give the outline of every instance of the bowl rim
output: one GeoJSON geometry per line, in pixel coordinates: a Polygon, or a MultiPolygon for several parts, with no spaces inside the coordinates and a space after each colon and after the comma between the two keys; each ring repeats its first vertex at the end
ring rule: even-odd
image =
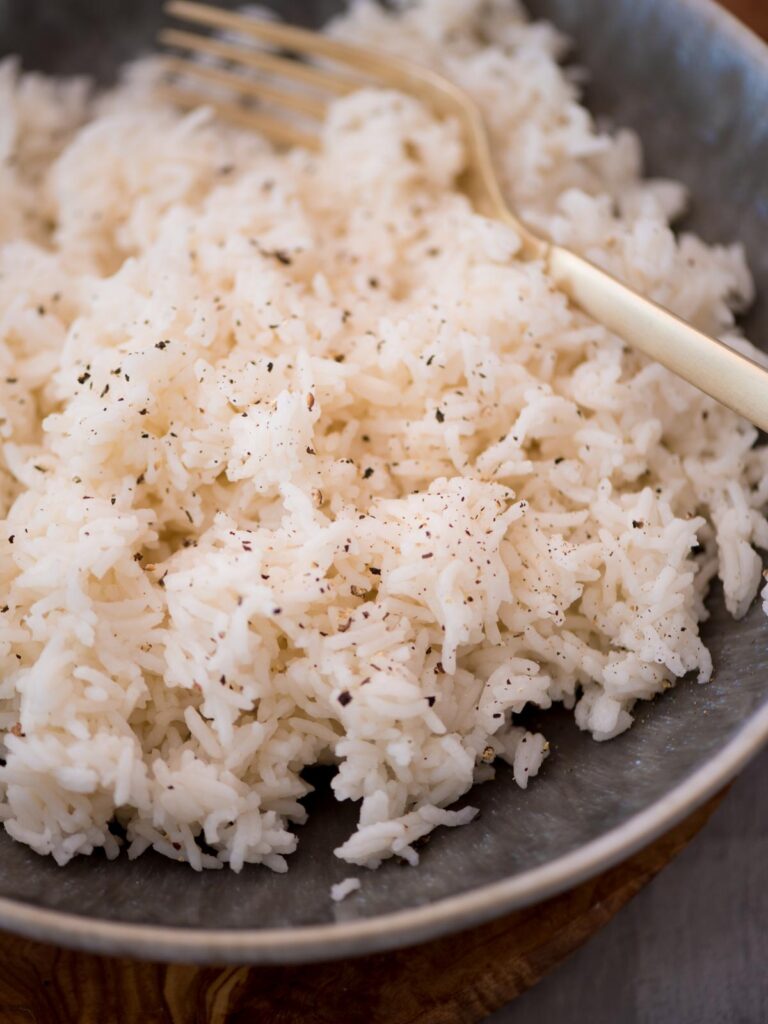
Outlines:
{"type": "MultiPolygon", "coordinates": [[[[464,929],[556,895],[622,861],[672,827],[726,785],[768,741],[768,697],[720,751],[669,792],[612,830],[558,858],[504,879],[426,905],[366,918],[322,924],[260,929],[203,929],[191,926],[165,926],[118,921],[82,916],[0,897],[0,927],[32,939],[100,954],[129,955],[171,962],[281,964],[326,960],[361,955],[411,945],[464,929]]],[[[712,27],[732,40],[768,71],[768,45],[715,0],[676,0],[707,19],[712,27]]]]}
{"type": "Polygon", "coordinates": [[[0,927],[45,942],[103,954],[126,955],[171,962],[281,964],[326,960],[362,955],[415,944],[467,928],[560,893],[628,858],[672,827],[725,786],[768,741],[768,703],[767,699],[720,752],[660,799],[619,826],[563,856],[508,878],[423,906],[352,921],[269,929],[208,929],[115,922],[37,907],[0,897],[0,927]]]}

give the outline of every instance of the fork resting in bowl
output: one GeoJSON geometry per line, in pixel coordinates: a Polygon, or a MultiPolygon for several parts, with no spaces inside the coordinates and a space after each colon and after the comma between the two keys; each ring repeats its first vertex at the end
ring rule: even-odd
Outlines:
{"type": "Polygon", "coordinates": [[[521,257],[541,261],[555,284],[582,310],[630,345],[768,432],[768,370],[716,338],[712,338],[634,290],[578,254],[542,238],[527,227],[505,201],[495,168],[489,136],[480,109],[463,89],[440,74],[399,57],[336,40],[309,30],[248,16],[190,0],[170,0],[165,11],[194,29],[167,28],[161,32],[160,42],[188,56],[166,56],[167,70],[182,76],[185,84],[166,87],[167,97],[183,106],[210,105],[227,119],[258,130],[277,144],[319,148],[319,128],[330,100],[367,85],[380,84],[415,96],[442,116],[455,118],[463,128],[468,154],[466,190],[480,213],[511,225],[521,239],[521,257]],[[205,83],[231,92],[232,100],[214,99],[205,89],[205,83]],[[203,33],[202,28],[244,37],[249,45],[203,33]],[[240,103],[238,99],[267,100],[274,113],[240,103]],[[269,75],[268,82],[246,77],[242,72],[255,70],[269,75]],[[216,64],[202,62],[199,57],[216,59],[216,64]],[[300,125],[290,116],[298,114],[303,119],[300,125]]]}

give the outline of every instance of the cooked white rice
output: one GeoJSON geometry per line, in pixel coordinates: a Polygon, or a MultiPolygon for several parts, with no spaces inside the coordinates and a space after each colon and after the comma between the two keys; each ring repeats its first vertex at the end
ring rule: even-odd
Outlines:
{"type": "Polygon", "coordinates": [[[351,876],[331,886],[330,891],[331,899],[335,902],[341,902],[352,893],[361,889],[361,882],[359,878],[351,876]]]}
{"type": "MultiPolygon", "coordinates": [[[[757,590],[762,565],[753,545],[768,546],[766,457],[750,425],[645,359],[569,306],[536,264],[517,261],[514,233],[475,214],[455,184],[464,159],[458,130],[406,96],[363,90],[332,106],[320,155],[274,152],[263,139],[224,126],[206,109],[183,117],[152,98],[153,64],[138,65],[117,92],[94,99],[86,82],[56,83],[0,65],[0,297],[1,655],[2,815],[8,834],[63,864],[77,854],[120,852],[110,822],[122,824],[131,858],[150,847],[198,868],[261,863],[282,872],[305,816],[303,768],[319,762],[337,764],[336,798],[360,802],[358,827],[336,855],[368,867],[393,854],[416,863],[413,843],[437,826],[468,823],[474,809],[447,810],[504,758],[522,788],[539,769],[548,745],[515,723],[522,708],[563,702],[598,740],[628,728],[633,708],[690,671],[706,681],[713,666],[697,631],[709,582],[719,574],[731,613],[742,616],[757,590]]],[[[487,113],[509,195],[533,225],[583,252],[696,324],[751,353],[733,321],[753,287],[741,250],[674,236],[668,222],[685,204],[681,185],[641,179],[639,142],[631,133],[598,131],[560,65],[564,42],[551,26],[530,23],[508,0],[423,0],[394,15],[362,2],[333,31],[434,64],[468,89],[487,113]]]]}

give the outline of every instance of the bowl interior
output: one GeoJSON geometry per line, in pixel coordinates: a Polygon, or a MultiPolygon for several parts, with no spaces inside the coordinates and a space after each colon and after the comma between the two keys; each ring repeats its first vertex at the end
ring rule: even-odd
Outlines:
{"type": "MultiPolygon", "coordinates": [[[[329,795],[327,771],[316,771],[318,790],[310,799],[310,822],[300,830],[300,845],[286,877],[253,866],[236,875],[226,871],[193,875],[189,868],[150,853],[135,862],[82,858],[63,869],[0,834],[0,895],[31,906],[113,921],[213,929],[287,928],[342,919],[374,917],[464,893],[551,861],[616,827],[649,806],[716,754],[768,698],[768,623],[758,605],[739,623],[729,620],[716,592],[705,633],[717,666],[714,679],[704,687],[688,681],[638,712],[634,729],[608,744],[596,744],[578,731],[567,713],[553,711],[539,717],[554,751],[541,775],[525,793],[516,788],[508,770],[500,769],[497,780],[474,790],[470,799],[481,808],[480,820],[468,827],[436,833],[415,870],[391,861],[376,873],[354,872],[331,855],[334,847],[353,829],[355,807],[336,804],[329,795]],[[344,904],[332,905],[328,887],[351,873],[362,874],[363,890],[344,904]]],[[[689,184],[694,200],[688,224],[710,241],[744,241],[762,294],[768,296],[768,175],[768,60],[762,50],[703,3],[662,0],[530,0],[533,15],[549,18],[575,38],[575,58],[589,69],[588,105],[601,117],[638,129],[646,147],[649,171],[679,178],[689,184]]],[[[28,0],[23,4],[0,4],[0,52],[21,52],[25,65],[58,72],[89,71],[108,81],[118,63],[149,47],[161,18],[157,0],[28,0]]],[[[316,25],[342,6],[332,0],[288,0],[273,5],[292,20],[316,25]]],[[[768,305],[762,300],[751,313],[746,326],[753,340],[768,347],[768,305]]]]}

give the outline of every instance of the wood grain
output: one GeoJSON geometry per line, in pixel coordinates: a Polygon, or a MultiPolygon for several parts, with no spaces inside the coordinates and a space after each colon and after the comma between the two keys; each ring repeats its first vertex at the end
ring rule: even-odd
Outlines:
{"type": "Polygon", "coordinates": [[[414,948],[333,963],[264,968],[167,965],[83,954],[7,935],[0,937],[0,1020],[5,1024],[99,1024],[117,1021],[126,1024],[307,1024],[474,1024],[528,988],[601,927],[692,839],[711,814],[720,796],[649,847],[600,876],[560,896],[463,933],[414,948]]]}
{"type": "Polygon", "coordinates": [[[729,9],[734,15],[744,22],[755,32],[763,38],[768,40],[768,0],[721,0],[722,5],[729,9]]]}

